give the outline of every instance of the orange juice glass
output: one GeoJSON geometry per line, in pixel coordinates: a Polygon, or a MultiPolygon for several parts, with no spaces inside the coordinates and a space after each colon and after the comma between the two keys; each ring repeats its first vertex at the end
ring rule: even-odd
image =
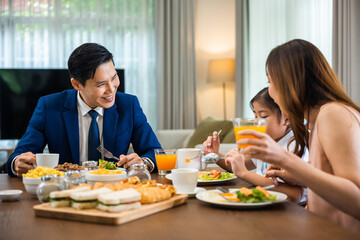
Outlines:
{"type": "MultiPolygon", "coordinates": [[[[239,135],[238,133],[239,131],[251,129],[262,133],[265,133],[266,129],[266,125],[267,123],[265,118],[250,119],[242,118],[235,118],[234,120],[233,118],[233,123],[236,140],[236,141],[247,138],[257,139],[255,136],[251,135],[239,135]]],[[[242,145],[238,145],[238,148],[245,148],[251,145],[249,144],[244,144],[242,145]]]]}
{"type": "Polygon", "coordinates": [[[176,149],[155,149],[154,151],[159,175],[165,175],[175,168],[176,164],[177,155],[176,153],[176,149]]]}

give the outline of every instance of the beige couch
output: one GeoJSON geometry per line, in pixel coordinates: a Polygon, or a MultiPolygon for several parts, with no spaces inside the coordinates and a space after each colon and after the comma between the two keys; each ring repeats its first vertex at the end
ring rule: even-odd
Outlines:
{"type": "MultiPolygon", "coordinates": [[[[185,148],[195,131],[195,129],[177,129],[173,130],[158,130],[157,133],[157,137],[160,143],[164,149],[176,149],[185,148]]],[[[220,152],[223,153],[229,152],[228,151],[233,148],[237,148],[235,143],[223,143],[225,144],[220,144],[220,152]]],[[[194,147],[197,148],[202,149],[202,144],[198,144],[194,147]]]]}

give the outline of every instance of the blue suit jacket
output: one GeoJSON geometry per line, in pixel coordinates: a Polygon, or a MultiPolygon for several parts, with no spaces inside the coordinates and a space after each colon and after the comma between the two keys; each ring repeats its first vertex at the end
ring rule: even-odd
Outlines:
{"type": "MultiPolygon", "coordinates": [[[[7,161],[7,168],[9,175],[13,175],[11,168],[11,162],[14,157],[26,152],[41,153],[48,143],[49,152],[60,154],[59,165],[66,162],[79,164],[79,129],[77,103],[77,91],[73,89],[45,96],[40,98],[26,131],[16,148],[7,161]]],[[[130,142],[132,144],[135,152],[141,157],[147,157],[153,160],[155,164],[155,172],[157,168],[153,150],[161,147],[139,104],[137,97],[127,94],[118,92],[116,95],[115,104],[110,108],[104,109],[103,128],[103,139],[104,147],[110,151],[116,156],[123,154],[127,154],[130,142]]]]}

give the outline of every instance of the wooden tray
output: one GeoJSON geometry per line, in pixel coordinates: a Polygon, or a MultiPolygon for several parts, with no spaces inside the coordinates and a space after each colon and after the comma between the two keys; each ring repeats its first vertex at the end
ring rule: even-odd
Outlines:
{"type": "Polygon", "coordinates": [[[142,204],[140,208],[116,213],[112,213],[101,211],[95,209],[77,210],[73,208],[69,207],[54,208],[49,205],[49,203],[40,204],[33,207],[36,216],[41,217],[45,217],[61,219],[86,222],[106,224],[120,225],[155,213],[177,206],[183,204],[187,201],[188,195],[184,194],[176,194],[171,198],[167,200],[151,204],[142,204]]]}

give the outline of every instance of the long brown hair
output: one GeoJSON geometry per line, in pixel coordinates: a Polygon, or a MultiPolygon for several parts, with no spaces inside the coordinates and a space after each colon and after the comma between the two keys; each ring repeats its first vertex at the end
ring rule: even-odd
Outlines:
{"type": "Polygon", "coordinates": [[[295,39],[279,46],[273,49],[268,56],[266,63],[266,72],[271,78],[273,84],[279,94],[279,98],[280,104],[288,115],[291,127],[294,133],[295,145],[294,153],[301,157],[304,153],[305,147],[309,147],[309,133],[307,127],[304,125],[305,113],[309,113],[311,108],[320,106],[329,102],[339,102],[351,107],[360,112],[360,108],[348,97],[343,88],[341,83],[332,69],[319,49],[309,42],[299,39],[295,39]]]}

